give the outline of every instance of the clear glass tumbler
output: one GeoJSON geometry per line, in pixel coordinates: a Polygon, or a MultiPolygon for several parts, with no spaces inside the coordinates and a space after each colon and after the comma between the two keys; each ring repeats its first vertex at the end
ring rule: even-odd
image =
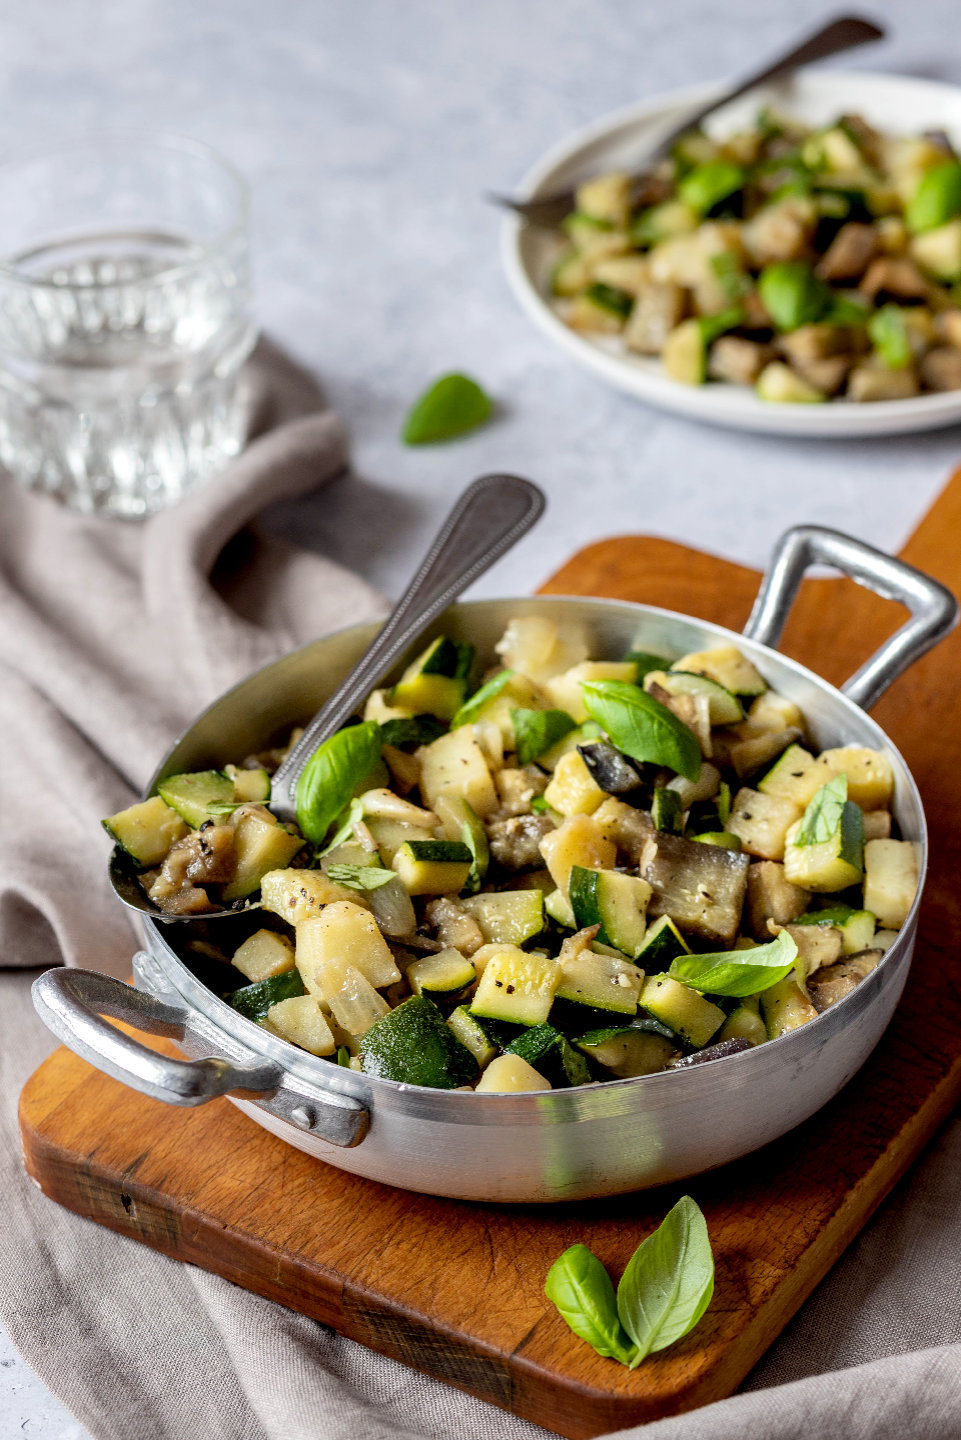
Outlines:
{"type": "Polygon", "coordinates": [[[199,144],[171,137],[116,136],[72,142],[0,167],[0,462],[26,487],[46,493],[83,512],[132,517],[147,515],[178,500],[242,447],[247,418],[240,372],[257,336],[249,307],[247,184],[230,166],[199,144]]]}

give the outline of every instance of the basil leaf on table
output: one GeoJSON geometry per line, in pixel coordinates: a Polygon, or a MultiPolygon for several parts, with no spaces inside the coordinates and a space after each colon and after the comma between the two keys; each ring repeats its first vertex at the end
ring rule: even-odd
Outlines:
{"type": "Polygon", "coordinates": [[[454,730],[466,724],[473,723],[483,706],[502,692],[513,677],[514,672],[508,669],[500,672],[482,686],[460,707],[451,720],[449,729],[454,730]]]}
{"type": "Polygon", "coordinates": [[[803,814],[799,828],[794,837],[793,844],[797,846],[813,845],[829,841],[840,826],[848,792],[848,781],[845,773],[829,781],[816,792],[803,814]]]}
{"type": "Polygon", "coordinates": [[[565,1251],[551,1267],[545,1282],[545,1293],[577,1336],[587,1342],[602,1357],[615,1359],[626,1365],[633,1364],[634,1347],[621,1325],[612,1280],[601,1263],[585,1245],[576,1244],[565,1251]]]}
{"type": "Polygon", "coordinates": [[[782,931],[772,942],[746,950],[677,956],[671,963],[668,973],[674,978],[703,993],[734,998],[752,995],[769,988],[784,979],[793,967],[798,953],[796,943],[786,931],[782,931]]]}
{"type": "Polygon", "coordinates": [[[590,716],[601,725],[614,745],[635,760],[666,766],[692,782],[699,778],[701,767],[701,751],[694,733],[665,706],[637,686],[622,680],[581,681],[585,706],[590,716]]]}
{"type": "Polygon", "coordinates": [[[428,744],[446,732],[447,727],[433,716],[426,714],[400,718],[396,717],[381,723],[382,743],[398,748],[410,745],[428,744]]]}
{"type": "Polygon", "coordinates": [[[479,426],[489,418],[493,410],[492,401],[475,381],[463,374],[451,373],[440,378],[422,394],[409,411],[402,432],[402,440],[409,445],[432,443],[454,438],[479,426]]]}
{"type": "Polygon", "coordinates": [[[396,872],[376,866],[369,867],[346,864],[330,865],[327,870],[328,878],[338,884],[352,889],[369,891],[377,889],[396,878],[396,872]]]}
{"type": "Polygon", "coordinates": [[[629,1364],[633,1370],[648,1354],[665,1348],[688,1333],[700,1319],[709,1304],[714,1289],[714,1263],[704,1215],[690,1196],[683,1196],[671,1210],[657,1230],[641,1243],[629,1262],[617,1290],[617,1311],[622,1325],[637,1348],[629,1364]]]}
{"type": "Polygon", "coordinates": [[[382,739],[380,725],[374,721],[367,721],[341,730],[318,747],[308,761],[298,781],[296,792],[296,816],[298,825],[306,838],[316,844],[321,843],[330,827],[351,799],[355,787],[370,774],[380,759],[382,739]]]}
{"type": "Polygon", "coordinates": [[[518,763],[522,766],[533,762],[576,727],[576,722],[567,712],[560,709],[535,710],[518,708],[510,711],[514,732],[518,763]]]}

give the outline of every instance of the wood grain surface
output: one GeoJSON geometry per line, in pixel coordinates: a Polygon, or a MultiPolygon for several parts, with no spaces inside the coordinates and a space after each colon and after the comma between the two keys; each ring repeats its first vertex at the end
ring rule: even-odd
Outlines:
{"type": "MultiPolygon", "coordinates": [[[[873,1212],[961,1096],[961,886],[961,728],[957,719],[956,678],[961,672],[961,630],[893,685],[873,713],[905,755],[925,800],[931,833],[931,866],[914,963],[897,1016],[873,1056],[845,1090],[805,1125],[749,1158],[679,1186],[607,1200],[549,1207],[486,1206],[419,1196],[348,1175],[300,1153],[263,1131],[223,1099],[191,1111],[144,1099],[60,1049],[32,1076],[21,1097],[21,1130],[27,1169],[51,1199],[165,1253],[198,1265],[302,1312],[371,1347],[575,1440],[696,1407],[730,1394],[873,1212]],[[544,1276],[559,1252],[576,1241],[587,1242],[615,1275],[681,1192],[691,1193],[706,1213],[718,1267],[715,1299],[696,1331],[634,1372],[598,1357],[569,1331],[543,1297],[544,1276]]],[[[545,593],[604,595],[658,604],[740,628],[759,582],[755,572],[656,538],[622,537],[589,546],[544,585],[545,593]]],[[[843,579],[806,580],[782,647],[835,683],[842,682],[904,617],[897,609],[843,579]]],[[[961,471],[904,550],[904,557],[961,590],[961,471]]]]}

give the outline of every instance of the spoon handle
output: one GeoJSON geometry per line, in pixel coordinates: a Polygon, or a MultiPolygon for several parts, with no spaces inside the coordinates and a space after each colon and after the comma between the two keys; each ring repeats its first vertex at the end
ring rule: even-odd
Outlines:
{"type": "Polygon", "coordinates": [[[529,481],[506,474],[492,474],[476,480],[458,500],[406,591],[365,654],[306,728],[273,777],[270,807],[281,820],[294,820],[296,784],[307,761],[319,745],[337,731],[361,707],[371,689],[387,674],[406,649],[464,590],[520,539],[542,514],[546,500],[540,489],[529,481]]]}

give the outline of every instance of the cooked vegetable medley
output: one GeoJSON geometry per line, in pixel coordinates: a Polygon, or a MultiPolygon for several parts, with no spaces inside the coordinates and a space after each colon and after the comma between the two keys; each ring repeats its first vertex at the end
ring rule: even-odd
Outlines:
{"type": "Polygon", "coordinates": [[[694,386],[712,379],[751,387],[765,401],[811,403],[838,397],[857,402],[898,399],[961,388],[961,161],[944,133],[905,138],[881,134],[859,116],[849,115],[818,131],[765,109],[752,127],[721,142],[692,131],[639,187],[621,172],[600,175],[578,187],[576,211],[563,222],[569,243],[554,265],[551,282],[559,313],[575,331],[620,337],[629,353],[660,357],[670,378],[694,386]]]}
{"type": "Polygon", "coordinates": [[[524,615],[511,621],[496,649],[502,663],[476,684],[474,648],[443,637],[433,642],[392,688],[372,693],[364,716],[317,749],[297,785],[298,826],[281,825],[269,811],[270,777],[284,751],[251,756],[239,767],[166,777],[155,796],[109,818],[105,828],[131,856],[149,896],[168,913],[189,914],[260,898],[252,930],[229,958],[237,981],[223,992],[240,1013],[313,1054],[373,1075],[434,1088],[527,1092],[649,1074],[734,1053],[796,1029],[848,994],[875,967],[909,913],[918,884],[919,846],[892,836],[892,769],[884,753],[852,746],[812,753],[800,711],[730,644],[677,659],[634,651],[619,661],[593,660],[587,630],[524,615]]]}

